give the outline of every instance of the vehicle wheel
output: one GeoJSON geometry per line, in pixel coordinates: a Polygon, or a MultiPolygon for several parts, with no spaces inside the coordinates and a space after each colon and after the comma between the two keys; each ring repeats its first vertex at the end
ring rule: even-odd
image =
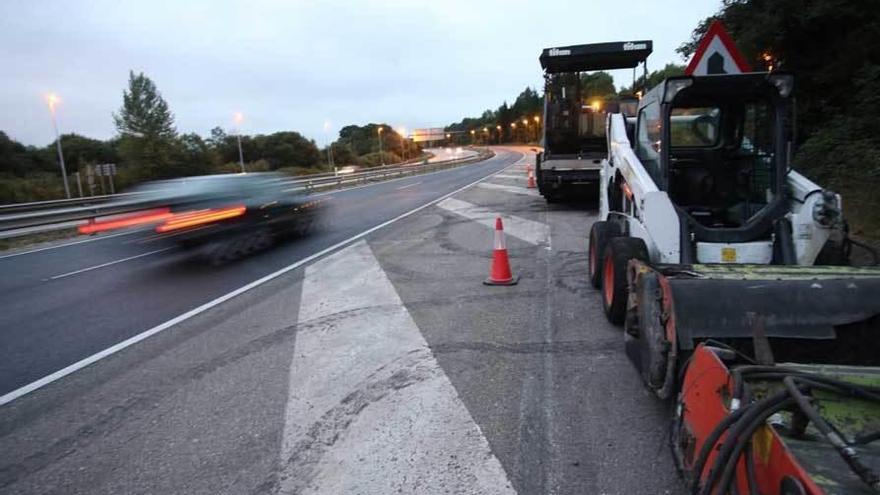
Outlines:
{"type": "Polygon", "coordinates": [[[628,325],[627,331],[636,335],[638,341],[640,372],[644,382],[659,398],[664,400],[670,398],[675,388],[674,378],[675,374],[675,352],[670,356],[671,344],[666,337],[666,332],[662,319],[662,302],[658,280],[656,274],[646,274],[640,277],[639,287],[636,288],[638,305],[636,309],[637,319],[636,329],[631,332],[628,325]]]}
{"type": "Polygon", "coordinates": [[[602,292],[603,306],[606,316],[610,322],[616,325],[622,324],[625,316],[628,295],[627,268],[629,260],[634,258],[644,261],[648,260],[647,248],[641,239],[626,237],[615,237],[608,241],[604,252],[602,282],[602,292]]]}
{"type": "Polygon", "coordinates": [[[557,195],[553,194],[548,194],[546,195],[545,196],[545,200],[549,203],[556,203],[559,201],[559,197],[557,195]]]}
{"type": "Polygon", "coordinates": [[[610,229],[608,223],[604,221],[598,221],[593,223],[590,231],[588,243],[588,271],[591,284],[595,288],[600,288],[602,279],[602,270],[604,258],[604,252],[607,242],[610,237],[610,229]]]}

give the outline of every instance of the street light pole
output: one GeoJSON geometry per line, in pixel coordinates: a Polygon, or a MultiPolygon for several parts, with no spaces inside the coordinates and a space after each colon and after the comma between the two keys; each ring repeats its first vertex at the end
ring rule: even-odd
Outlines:
{"type": "Polygon", "coordinates": [[[382,166],[385,166],[384,154],[383,153],[382,135],[383,129],[381,125],[380,125],[377,130],[379,145],[379,151],[381,163],[382,166]]]}
{"type": "Polygon", "coordinates": [[[242,173],[246,173],[245,167],[243,159],[243,154],[241,142],[240,125],[243,120],[243,114],[240,112],[236,112],[234,115],[234,121],[236,125],[236,132],[238,148],[239,156],[239,160],[242,173]]]}
{"type": "Polygon", "coordinates": [[[70,199],[71,197],[63,154],[63,151],[57,121],[55,107],[59,100],[59,98],[53,92],[46,97],[52,119],[53,127],[56,138],[57,151],[59,160],[59,164],[61,171],[65,193],[67,198],[70,199]]]}

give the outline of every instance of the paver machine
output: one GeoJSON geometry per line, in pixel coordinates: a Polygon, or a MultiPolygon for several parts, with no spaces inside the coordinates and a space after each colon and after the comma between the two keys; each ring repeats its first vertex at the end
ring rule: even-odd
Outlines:
{"type": "Polygon", "coordinates": [[[587,93],[583,85],[583,74],[588,71],[628,68],[636,69],[640,63],[644,68],[647,58],[652,51],[652,42],[648,40],[577,45],[544,49],[539,59],[545,76],[544,119],[542,144],[545,150],[536,156],[536,181],[539,191],[549,203],[566,197],[571,198],[596,197],[599,186],[598,181],[602,163],[608,156],[605,121],[607,112],[620,110],[616,102],[608,102],[587,93]]]}
{"type": "Polygon", "coordinates": [[[662,399],[677,397],[671,437],[674,454],[694,494],[778,494],[877,493],[880,453],[874,443],[880,436],[880,338],[880,271],[875,267],[848,266],[852,240],[848,238],[840,196],[817,185],[791,168],[794,77],[779,72],[670,77],[639,100],[637,115],[609,114],[606,126],[609,153],[600,173],[600,220],[592,226],[588,242],[589,278],[599,290],[608,320],[624,324],[626,349],[647,387],[662,399]]]}

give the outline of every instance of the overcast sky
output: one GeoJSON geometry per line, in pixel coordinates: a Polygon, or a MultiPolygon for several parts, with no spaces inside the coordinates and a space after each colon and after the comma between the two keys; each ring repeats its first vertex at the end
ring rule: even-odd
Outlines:
{"type": "MultiPolygon", "coordinates": [[[[541,1],[306,1],[92,1],[1,0],[0,15],[0,130],[27,144],[46,145],[54,139],[44,97],[50,90],[60,95],[59,122],[62,131],[104,139],[115,135],[111,114],[119,109],[129,70],[142,71],[154,81],[175,114],[178,131],[207,135],[212,127],[231,128],[233,112],[244,113],[243,133],[267,133],[294,129],[322,144],[333,138],[341,125],[384,122],[397,127],[440,127],[513,99],[527,84],[538,89],[542,82],[538,56],[543,47],[595,42],[646,39],[654,40],[654,53],[649,59],[649,70],[682,60],[674,51],[700,21],[718,10],[719,0],[541,1]]],[[[631,70],[614,72],[617,86],[631,83],[631,70]]]]}

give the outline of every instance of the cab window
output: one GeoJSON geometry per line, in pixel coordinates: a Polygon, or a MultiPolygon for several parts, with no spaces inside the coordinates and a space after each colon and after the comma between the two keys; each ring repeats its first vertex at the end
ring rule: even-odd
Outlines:
{"type": "Polygon", "coordinates": [[[655,101],[642,108],[639,113],[638,120],[636,154],[642,164],[655,181],[659,186],[660,172],[660,157],[661,133],[662,127],[659,106],[655,101]]]}

